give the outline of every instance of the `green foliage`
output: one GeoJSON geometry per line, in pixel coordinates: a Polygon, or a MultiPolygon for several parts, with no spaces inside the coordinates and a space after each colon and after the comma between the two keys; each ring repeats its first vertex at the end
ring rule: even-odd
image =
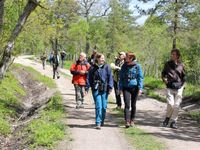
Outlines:
{"type": "Polygon", "coordinates": [[[0,134],[5,135],[9,135],[7,134],[11,133],[11,128],[9,122],[8,123],[5,119],[4,120],[0,114],[0,134]]]}
{"type": "Polygon", "coordinates": [[[19,81],[10,73],[12,72],[8,72],[0,84],[0,134],[6,135],[10,133],[11,132],[10,127],[10,123],[6,120],[11,117],[16,117],[16,113],[19,108],[19,101],[18,97],[26,95],[24,90],[20,85],[19,81]]]}
{"type": "Polygon", "coordinates": [[[61,95],[58,92],[56,95],[52,97],[50,102],[45,110],[41,113],[41,117],[38,119],[29,124],[26,130],[31,132],[31,133],[28,140],[30,140],[32,144],[33,143],[31,147],[45,146],[46,147],[52,147],[55,142],[64,138],[65,134],[65,129],[66,129],[65,125],[61,122],[61,120],[64,116],[64,108],[63,108],[61,95]]]}
{"type": "Polygon", "coordinates": [[[198,121],[199,123],[200,121],[200,112],[189,112],[189,114],[188,115],[192,118],[198,121]]]}
{"type": "Polygon", "coordinates": [[[158,89],[156,88],[161,89],[165,87],[165,86],[161,79],[157,79],[152,77],[147,77],[147,75],[144,79],[144,83],[145,87],[148,87],[152,89],[158,89]]]}
{"type": "Polygon", "coordinates": [[[140,129],[136,127],[135,128],[131,128],[124,130],[125,133],[129,138],[136,148],[138,150],[165,150],[164,144],[163,144],[157,140],[150,134],[145,132],[140,129]]]}
{"type": "MultiPolygon", "coordinates": [[[[42,75],[37,71],[31,67],[29,67],[23,66],[24,69],[31,74],[32,79],[43,83],[47,86],[51,88],[55,88],[56,86],[55,82],[48,77],[44,75],[42,75]]],[[[17,67],[21,67],[23,65],[18,64],[14,65],[17,67]]]]}

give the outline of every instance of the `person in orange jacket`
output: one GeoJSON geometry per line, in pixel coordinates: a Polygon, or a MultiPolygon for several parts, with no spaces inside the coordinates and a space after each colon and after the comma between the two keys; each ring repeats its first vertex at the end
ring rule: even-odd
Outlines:
{"type": "Polygon", "coordinates": [[[86,54],[82,52],[81,52],[79,56],[79,59],[75,62],[77,63],[72,64],[70,70],[71,74],[73,75],[72,82],[74,85],[75,89],[76,103],[76,107],[77,109],[82,108],[84,108],[83,101],[84,103],[84,95],[85,91],[86,81],[87,74],[90,68],[90,64],[87,62],[86,58],[86,54]]]}

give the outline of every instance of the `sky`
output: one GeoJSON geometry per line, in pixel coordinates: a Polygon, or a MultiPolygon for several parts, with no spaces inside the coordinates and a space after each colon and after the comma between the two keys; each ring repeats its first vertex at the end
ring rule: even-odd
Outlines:
{"type": "MultiPolygon", "coordinates": [[[[146,9],[151,8],[155,6],[155,4],[160,0],[157,0],[151,1],[147,3],[139,2],[136,0],[132,0],[131,5],[131,9],[135,10],[134,6],[137,5],[143,9],[148,10],[146,9]]],[[[143,16],[139,18],[136,20],[136,24],[137,23],[141,25],[143,25],[148,16],[143,16]]],[[[134,11],[134,15],[138,15],[138,13],[134,11]]]]}

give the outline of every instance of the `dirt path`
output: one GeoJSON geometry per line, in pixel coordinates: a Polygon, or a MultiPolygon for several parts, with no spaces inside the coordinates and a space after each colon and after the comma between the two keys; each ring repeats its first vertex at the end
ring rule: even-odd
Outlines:
{"type": "MultiPolygon", "coordinates": [[[[134,149],[126,141],[117,124],[110,114],[108,113],[105,125],[102,130],[98,130],[94,129],[94,106],[93,101],[90,94],[86,97],[86,105],[85,109],[78,110],[74,108],[75,104],[74,88],[70,81],[62,76],[59,80],[56,80],[57,86],[63,96],[64,100],[64,104],[68,112],[68,116],[65,121],[69,125],[72,136],[72,142],[62,141],[57,147],[58,150],[93,150],[91,149],[100,150],[125,150],[134,149]]],[[[175,130],[168,128],[161,127],[162,119],[163,121],[165,110],[165,104],[149,98],[141,98],[137,103],[137,120],[138,127],[143,129],[147,132],[159,138],[166,145],[167,149],[172,150],[200,150],[200,126],[194,121],[182,119],[179,120],[179,129],[175,130]]],[[[42,65],[27,59],[23,59],[23,57],[19,57],[16,61],[24,65],[30,66],[34,68],[43,74],[52,77],[52,70],[50,66],[47,66],[46,70],[42,70],[42,65]]],[[[61,69],[62,72],[69,74],[69,71],[61,69]]]]}

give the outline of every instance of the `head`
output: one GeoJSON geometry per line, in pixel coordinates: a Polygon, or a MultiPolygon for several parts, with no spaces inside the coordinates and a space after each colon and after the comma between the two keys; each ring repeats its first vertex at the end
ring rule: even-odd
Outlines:
{"type": "Polygon", "coordinates": [[[171,58],[174,62],[175,61],[179,60],[181,55],[179,49],[175,49],[171,50],[171,58]]]}
{"type": "Polygon", "coordinates": [[[129,63],[135,60],[136,59],[135,54],[134,54],[131,52],[127,52],[126,54],[126,58],[125,59],[127,63],[129,63]]]}
{"type": "Polygon", "coordinates": [[[105,58],[103,54],[99,53],[96,55],[96,61],[98,64],[99,65],[103,65],[105,62],[105,58]]]}
{"type": "Polygon", "coordinates": [[[85,61],[86,59],[86,54],[83,52],[81,52],[79,56],[79,61],[85,61]]]}
{"type": "Polygon", "coordinates": [[[121,60],[124,60],[126,56],[126,53],[124,52],[119,52],[118,55],[119,53],[119,57],[117,57],[121,60]]]}

